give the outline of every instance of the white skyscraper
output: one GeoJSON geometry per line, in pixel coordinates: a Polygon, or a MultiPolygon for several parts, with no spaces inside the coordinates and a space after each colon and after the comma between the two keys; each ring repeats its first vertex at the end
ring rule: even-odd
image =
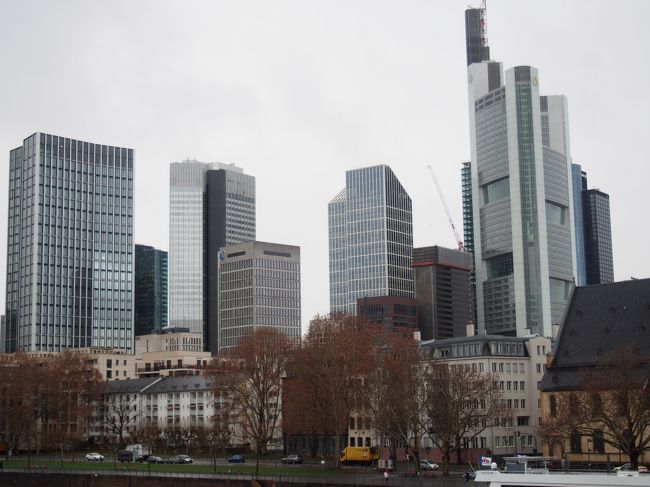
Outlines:
{"type": "Polygon", "coordinates": [[[216,345],[216,330],[218,315],[217,259],[221,247],[255,239],[255,177],[244,174],[242,169],[231,164],[209,163],[188,160],[170,164],[170,237],[169,260],[169,326],[189,328],[191,332],[202,333],[205,347],[210,350],[216,345]]]}
{"type": "Polygon", "coordinates": [[[540,96],[538,70],[528,66],[517,66],[506,71],[504,77],[502,63],[480,59],[468,65],[469,109],[471,145],[471,168],[476,278],[477,318],[479,332],[522,336],[531,332],[551,337],[551,325],[561,320],[573,284],[575,245],[573,232],[572,187],[567,102],[565,96],[540,96]]]}

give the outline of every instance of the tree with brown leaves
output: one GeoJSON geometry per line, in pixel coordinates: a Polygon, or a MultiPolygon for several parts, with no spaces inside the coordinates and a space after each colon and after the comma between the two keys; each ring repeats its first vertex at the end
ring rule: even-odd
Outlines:
{"type": "Polygon", "coordinates": [[[415,341],[399,332],[386,330],[381,336],[375,356],[375,369],[371,376],[371,401],[369,406],[372,411],[373,425],[377,432],[385,439],[389,440],[391,447],[391,456],[396,463],[396,445],[403,445],[415,455],[415,471],[419,473],[420,449],[421,442],[426,433],[424,422],[426,415],[428,398],[426,394],[426,369],[422,365],[415,341]]]}
{"type": "Polygon", "coordinates": [[[36,419],[36,395],[34,391],[38,384],[37,375],[39,371],[34,360],[23,353],[18,353],[13,355],[5,355],[0,357],[0,439],[6,446],[9,457],[23,443],[31,443],[35,433],[36,419]]]}
{"type": "Polygon", "coordinates": [[[255,453],[256,461],[256,475],[259,475],[259,458],[266,450],[269,443],[281,437],[280,426],[282,380],[285,374],[287,360],[292,348],[291,343],[286,335],[272,328],[258,328],[250,335],[246,337],[223,358],[213,360],[206,371],[215,398],[224,391],[229,399],[234,417],[238,420],[244,438],[250,442],[255,453]]]}
{"type": "Polygon", "coordinates": [[[49,380],[45,387],[44,393],[48,396],[49,408],[48,415],[49,423],[47,427],[53,433],[52,437],[60,452],[62,464],[64,451],[84,437],[94,402],[99,400],[104,389],[105,384],[99,372],[92,364],[88,357],[71,350],[66,350],[46,358],[47,366],[42,369],[48,374],[49,380]]]}
{"type": "Polygon", "coordinates": [[[288,383],[292,393],[286,394],[288,430],[310,434],[318,433],[333,436],[338,465],[338,454],[342,449],[341,439],[347,437],[350,418],[353,413],[368,410],[370,397],[369,390],[370,383],[368,379],[375,367],[374,362],[376,328],[352,316],[338,314],[315,317],[311,322],[308,333],[291,363],[288,375],[288,383]]]}

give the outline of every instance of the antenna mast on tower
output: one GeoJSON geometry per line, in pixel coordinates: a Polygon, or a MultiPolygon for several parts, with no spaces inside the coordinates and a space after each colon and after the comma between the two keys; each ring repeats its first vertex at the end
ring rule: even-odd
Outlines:
{"type": "Polygon", "coordinates": [[[486,0],[482,0],[480,7],[479,6],[480,12],[480,39],[481,47],[488,47],[487,21],[486,12],[486,0]]]}

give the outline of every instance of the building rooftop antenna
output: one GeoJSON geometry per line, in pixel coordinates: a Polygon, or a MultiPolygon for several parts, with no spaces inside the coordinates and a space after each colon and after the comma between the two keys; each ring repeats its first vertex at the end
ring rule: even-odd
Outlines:
{"type": "Polygon", "coordinates": [[[479,6],[480,12],[480,17],[481,39],[481,47],[488,47],[487,21],[486,12],[486,0],[482,0],[480,7],[479,6]]]}

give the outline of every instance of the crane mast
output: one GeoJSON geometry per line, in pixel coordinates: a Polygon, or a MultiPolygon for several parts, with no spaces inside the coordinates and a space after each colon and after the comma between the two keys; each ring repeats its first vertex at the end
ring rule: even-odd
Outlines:
{"type": "Polygon", "coordinates": [[[446,214],[448,220],[454,235],[457,245],[458,250],[464,251],[464,247],[463,242],[456,228],[447,205],[441,188],[434,171],[432,166],[428,164],[428,168],[433,180],[437,190],[440,199],[446,214]]]}

